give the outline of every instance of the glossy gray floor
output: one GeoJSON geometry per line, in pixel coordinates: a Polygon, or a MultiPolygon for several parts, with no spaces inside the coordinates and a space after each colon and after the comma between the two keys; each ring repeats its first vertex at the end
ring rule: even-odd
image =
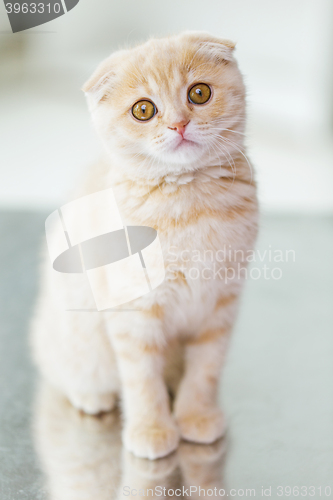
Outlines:
{"type": "Polygon", "coordinates": [[[1,212],[0,217],[0,348],[1,352],[0,435],[0,500],[100,500],[132,496],[165,497],[174,493],[198,498],[201,486],[200,497],[218,494],[238,498],[244,497],[261,498],[268,496],[274,499],[298,496],[317,499],[333,497],[333,242],[333,219],[328,217],[272,216],[263,218],[256,262],[252,264],[252,279],[248,280],[221,389],[221,397],[225,410],[228,426],[227,437],[211,446],[199,446],[183,442],[177,452],[164,459],[153,462],[136,458],[122,449],[120,437],[121,422],[117,412],[98,418],[84,416],[77,412],[60,396],[40,384],[29,360],[27,329],[37,287],[38,247],[43,236],[45,213],[1,212]]]}

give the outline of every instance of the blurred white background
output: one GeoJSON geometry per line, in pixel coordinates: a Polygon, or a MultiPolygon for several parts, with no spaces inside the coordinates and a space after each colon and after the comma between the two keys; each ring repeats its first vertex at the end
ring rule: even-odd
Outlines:
{"type": "Polygon", "coordinates": [[[332,142],[333,104],[333,2],[329,0],[282,0],[275,2],[264,0],[144,0],[98,0],[80,0],[79,4],[67,14],[49,23],[18,34],[12,34],[3,3],[0,4],[0,57],[1,65],[0,88],[0,135],[1,139],[0,186],[0,206],[15,208],[53,208],[61,204],[82,169],[98,157],[100,146],[92,130],[81,86],[99,62],[116,48],[141,41],[152,35],[160,36],[186,30],[202,30],[237,42],[236,55],[248,87],[248,138],[249,154],[256,168],[262,207],[265,211],[294,212],[333,212],[333,146],[332,142]]]}

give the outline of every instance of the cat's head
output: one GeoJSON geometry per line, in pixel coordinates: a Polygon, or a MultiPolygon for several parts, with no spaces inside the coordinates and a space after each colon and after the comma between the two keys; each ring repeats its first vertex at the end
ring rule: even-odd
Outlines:
{"type": "Polygon", "coordinates": [[[241,74],[233,57],[234,43],[201,33],[187,32],[178,36],[161,39],[153,39],[135,48],[114,53],[100,65],[83,88],[87,96],[94,123],[108,150],[122,157],[130,167],[138,170],[143,177],[152,177],[194,170],[209,164],[226,163],[232,149],[231,142],[240,145],[244,123],[245,95],[241,74]],[[228,130],[235,130],[231,139],[228,130]]]}

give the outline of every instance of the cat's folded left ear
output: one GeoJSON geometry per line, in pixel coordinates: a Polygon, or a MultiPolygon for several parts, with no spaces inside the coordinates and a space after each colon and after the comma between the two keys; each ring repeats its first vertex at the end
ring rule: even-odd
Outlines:
{"type": "Polygon", "coordinates": [[[195,31],[186,31],[181,34],[181,36],[189,40],[193,44],[198,46],[198,51],[205,53],[208,57],[212,59],[218,63],[225,63],[233,60],[233,52],[235,48],[236,44],[228,39],[224,39],[208,34],[210,33],[195,31]]]}

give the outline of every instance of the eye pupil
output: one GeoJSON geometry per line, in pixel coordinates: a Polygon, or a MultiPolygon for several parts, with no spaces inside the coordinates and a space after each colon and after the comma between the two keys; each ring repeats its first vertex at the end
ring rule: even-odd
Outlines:
{"type": "Polygon", "coordinates": [[[141,100],[136,103],[132,108],[132,115],[138,120],[143,121],[147,121],[149,120],[155,115],[157,111],[155,106],[153,102],[146,100],[141,100]]]}
{"type": "Polygon", "coordinates": [[[188,93],[188,98],[191,103],[199,105],[208,102],[211,96],[211,90],[210,86],[204,83],[199,83],[191,87],[188,93]]]}

